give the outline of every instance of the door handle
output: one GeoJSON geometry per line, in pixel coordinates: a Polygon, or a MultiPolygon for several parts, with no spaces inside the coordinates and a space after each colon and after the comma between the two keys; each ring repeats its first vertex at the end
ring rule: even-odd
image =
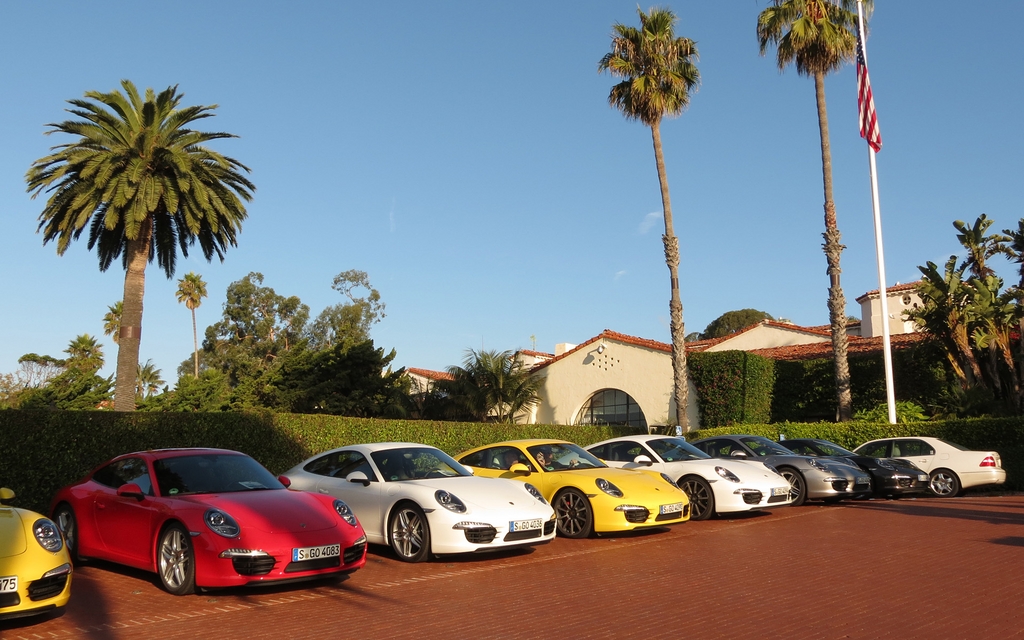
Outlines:
{"type": "Polygon", "coordinates": [[[328,494],[328,490],[323,488],[318,488],[318,492],[322,494],[328,494]]]}

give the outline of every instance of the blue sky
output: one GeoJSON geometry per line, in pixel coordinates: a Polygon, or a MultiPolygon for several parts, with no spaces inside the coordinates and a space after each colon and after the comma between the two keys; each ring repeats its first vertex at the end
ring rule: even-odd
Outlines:
{"type": "MultiPolygon", "coordinates": [[[[376,345],[397,350],[396,365],[440,369],[460,362],[467,348],[553,350],[556,342],[580,343],[605,329],[668,342],[668,275],[661,246],[661,206],[649,130],[624,118],[606,104],[612,78],[596,73],[614,22],[637,24],[635,1],[516,3],[182,2],[2,2],[0,10],[0,270],[5,276],[0,373],[16,371],[18,356],[31,352],[57,356],[81,332],[103,337],[110,374],[117,348],[102,332],[102,315],[122,296],[123,272],[116,265],[103,274],[82,240],[62,257],[35,232],[43,201],[25,193],[24,173],[59,138],[44,136],[45,124],[65,119],[66,102],[91,90],[112,91],[122,78],[159,90],[177,83],[186,104],[218,104],[217,116],[199,127],[240,135],[212,146],[250,166],[257,191],[236,247],[221,262],[206,263],[199,252],[180,263],[174,280],[148,269],[141,360],[151,359],[169,382],[192,350],[190,314],[173,296],[176,279],[193,270],[207,280],[210,296],[197,311],[200,330],[219,319],[227,285],[256,270],[281,295],[298,295],[314,315],[342,298],[330,288],[333,276],[348,269],[365,270],[385,301],[387,317],[372,330],[376,345]]],[[[820,152],[812,81],[759,56],[754,25],[767,0],[669,3],[681,19],[676,32],[697,41],[703,82],[684,115],[662,124],[663,141],[681,257],[681,293],[687,332],[699,331],[725,311],[753,307],[807,326],[827,323],[820,152]]],[[[877,2],[867,49],[884,145],[878,161],[888,284],[917,280],[917,265],[942,261],[958,249],[951,222],[987,213],[999,229],[1014,227],[1024,210],[1019,178],[1024,161],[1024,129],[1020,124],[1023,2],[983,0],[966,12],[961,2],[877,2]]],[[[843,234],[842,281],[850,315],[860,315],[854,298],[877,287],[866,146],[857,133],[855,71],[849,67],[826,80],[839,227],[843,234]]]]}

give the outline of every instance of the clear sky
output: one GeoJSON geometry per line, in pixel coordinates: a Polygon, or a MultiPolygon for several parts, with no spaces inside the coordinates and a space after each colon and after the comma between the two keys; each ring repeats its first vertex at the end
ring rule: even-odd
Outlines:
{"type": "MultiPolygon", "coordinates": [[[[251,167],[257,190],[237,245],[222,262],[206,263],[197,249],[169,281],[153,264],[147,272],[141,361],[151,360],[173,385],[176,367],[192,353],[191,314],[173,298],[178,277],[195,270],[207,281],[210,295],[197,312],[200,330],[219,319],[227,285],[256,270],[278,294],[299,296],[314,316],[342,297],[330,288],[333,276],[348,269],[365,270],[385,302],[387,316],[371,333],[377,345],[397,350],[396,365],[439,369],[461,362],[466,348],[554,350],[556,342],[582,342],[605,329],[667,342],[669,283],[661,242],[661,205],[649,129],[625,119],[606,104],[612,77],[596,73],[614,22],[638,24],[634,0],[558,2],[204,2],[0,2],[0,271],[4,276],[0,372],[16,371],[18,357],[29,352],[58,356],[82,332],[102,338],[110,374],[117,348],[102,332],[102,316],[123,294],[123,271],[117,263],[103,274],[83,238],[62,257],[35,232],[44,200],[30,200],[23,177],[32,162],[64,139],[44,136],[45,124],[65,119],[66,100],[115,89],[122,78],[159,90],[177,83],[186,104],[220,105],[198,128],[238,134],[211,146],[251,167]]],[[[664,122],[662,132],[681,258],[681,293],[687,332],[699,331],[725,311],[752,307],[806,326],[828,323],[820,152],[812,81],[759,56],[754,24],[768,0],[668,2],[680,18],[676,32],[697,41],[703,83],[682,117],[664,122]]],[[[888,283],[915,281],[925,260],[941,263],[958,248],[951,222],[987,213],[1002,230],[1024,215],[1022,93],[1024,2],[982,0],[969,6],[950,0],[878,0],[867,47],[883,143],[878,163],[888,283]]],[[[842,283],[851,315],[861,315],[854,298],[877,287],[866,145],[857,133],[855,71],[849,67],[826,80],[838,220],[844,243],[842,283]]]]}

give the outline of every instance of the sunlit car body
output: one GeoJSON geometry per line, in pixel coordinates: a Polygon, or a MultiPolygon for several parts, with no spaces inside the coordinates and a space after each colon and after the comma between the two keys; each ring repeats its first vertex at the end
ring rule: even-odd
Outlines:
{"type": "Polygon", "coordinates": [[[369,542],[390,545],[401,561],[416,562],[428,559],[431,553],[436,555],[494,551],[549,542],[555,537],[554,511],[537,491],[520,483],[476,476],[442,451],[424,444],[392,442],[347,446],[322,453],[306,460],[285,473],[293,487],[340,498],[350,505],[362,522],[369,542]]]}
{"type": "Polygon", "coordinates": [[[716,513],[739,512],[789,505],[792,499],[789,482],[772,468],[758,461],[713,459],[707,454],[689,444],[684,438],[659,435],[636,435],[610,439],[590,445],[585,449],[613,467],[632,469],[649,469],[664,473],[674,480],[687,495],[691,504],[691,520],[704,520],[716,513]]]}
{"type": "Polygon", "coordinates": [[[58,491],[51,510],[73,556],[98,558],[157,573],[162,586],[175,595],[191,593],[195,587],[227,587],[307,579],[350,572],[365,564],[366,541],[363,530],[347,505],[330,497],[289,490],[255,460],[238,452],[216,449],[169,449],[125,454],[105,463],[79,481],[58,491]]]}
{"type": "Polygon", "coordinates": [[[762,461],[776,468],[790,483],[793,494],[792,505],[801,505],[806,499],[832,501],[870,495],[871,489],[870,476],[859,468],[850,464],[833,461],[821,461],[812,457],[797,455],[775,442],[761,436],[745,435],[726,435],[712,437],[692,442],[694,446],[715,458],[742,458],[762,461]]]}
{"type": "Polygon", "coordinates": [[[781,445],[797,454],[839,460],[848,460],[870,474],[872,478],[872,492],[877,497],[898,497],[928,492],[929,482],[929,475],[908,461],[895,459],[876,458],[856,454],[830,441],[818,439],[788,439],[780,441],[781,445]]]}
{"type": "Polygon", "coordinates": [[[72,568],[70,556],[55,524],[46,517],[32,511],[12,507],[5,504],[15,497],[14,492],[7,488],[0,488],[0,620],[58,611],[65,607],[70,597],[72,568]]]}
{"type": "Polygon", "coordinates": [[[455,459],[473,468],[474,473],[484,476],[515,479],[535,485],[555,509],[560,534],[567,537],[582,538],[594,533],[616,532],[675,524],[689,520],[689,500],[670,478],[654,472],[611,468],[577,445],[559,440],[520,440],[496,443],[469,450],[458,455],[455,459]],[[541,466],[537,457],[538,452],[552,453],[551,464],[541,466]]]}
{"type": "Polygon", "coordinates": [[[929,474],[929,489],[935,495],[941,497],[954,497],[967,488],[1005,483],[1006,473],[1002,467],[1000,455],[994,451],[971,451],[959,445],[933,437],[882,438],[868,442],[855,449],[856,454],[878,458],[905,459],[929,474]]]}

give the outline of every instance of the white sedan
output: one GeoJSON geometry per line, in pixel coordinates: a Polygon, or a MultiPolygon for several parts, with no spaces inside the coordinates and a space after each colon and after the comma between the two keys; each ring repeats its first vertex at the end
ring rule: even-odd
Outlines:
{"type": "Polygon", "coordinates": [[[497,550],[548,543],[555,537],[555,517],[553,509],[531,484],[505,479],[474,477],[472,472],[438,449],[423,444],[391,442],[347,446],[322,453],[306,460],[284,474],[290,482],[290,488],[331,495],[342,500],[350,506],[363,527],[369,542],[390,545],[400,560],[418,562],[435,555],[497,550]]]}
{"type": "Polygon", "coordinates": [[[647,468],[661,472],[675,481],[688,496],[691,504],[691,520],[704,520],[716,513],[747,511],[789,505],[792,500],[790,483],[769,465],[755,461],[714,459],[690,444],[684,438],[655,435],[638,435],[615,438],[590,445],[587,450],[613,467],[634,469],[647,468]]]}
{"type": "Polygon", "coordinates": [[[1005,483],[1006,473],[1002,467],[999,453],[992,451],[972,451],[956,444],[932,437],[904,437],[872,440],[855,449],[856,454],[878,458],[897,458],[909,461],[930,475],[929,488],[934,495],[941,497],[952,497],[971,487],[1005,483]]]}

